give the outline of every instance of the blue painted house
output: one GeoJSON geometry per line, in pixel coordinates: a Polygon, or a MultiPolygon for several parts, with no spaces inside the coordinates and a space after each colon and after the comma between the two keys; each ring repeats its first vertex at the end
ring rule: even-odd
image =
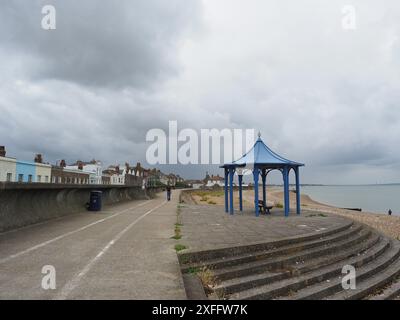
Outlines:
{"type": "Polygon", "coordinates": [[[35,163],[22,161],[17,160],[16,165],[16,177],[15,181],[20,183],[25,182],[25,183],[30,182],[36,182],[36,165],[35,163]]]}

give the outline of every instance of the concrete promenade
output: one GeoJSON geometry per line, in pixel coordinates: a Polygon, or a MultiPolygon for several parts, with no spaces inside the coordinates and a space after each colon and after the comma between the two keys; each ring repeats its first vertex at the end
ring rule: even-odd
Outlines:
{"type": "Polygon", "coordinates": [[[245,208],[244,213],[237,212],[232,216],[224,212],[223,206],[197,205],[185,204],[181,211],[183,225],[182,230],[183,236],[181,242],[187,246],[189,251],[207,250],[260,243],[283,239],[283,238],[301,236],[317,232],[322,233],[346,224],[350,221],[342,217],[330,214],[325,214],[322,216],[306,210],[299,216],[293,212],[289,218],[285,218],[283,210],[274,209],[271,215],[262,215],[259,217],[255,217],[253,209],[245,208]]]}
{"type": "Polygon", "coordinates": [[[106,208],[100,213],[83,212],[25,228],[0,234],[0,299],[182,299],[186,298],[176,254],[174,248],[175,241],[170,238],[174,235],[174,225],[176,221],[176,208],[179,194],[174,193],[171,202],[167,203],[163,193],[152,200],[132,201],[106,208]],[[41,268],[46,265],[53,265],[56,271],[56,290],[44,290],[41,285],[44,275],[41,268]]]}

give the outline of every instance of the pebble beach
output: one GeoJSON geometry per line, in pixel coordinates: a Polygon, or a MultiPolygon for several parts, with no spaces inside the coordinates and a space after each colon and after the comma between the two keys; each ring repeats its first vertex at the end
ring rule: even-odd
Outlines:
{"type": "MultiPolygon", "coordinates": [[[[315,201],[310,197],[308,195],[302,194],[301,199],[301,203],[303,208],[311,211],[315,211],[335,214],[346,217],[370,226],[390,237],[400,240],[400,216],[390,216],[386,214],[381,214],[361,211],[363,212],[343,209],[335,207],[315,201]]],[[[267,193],[267,198],[274,203],[282,203],[283,195],[282,191],[274,189],[267,193]]],[[[292,208],[295,204],[295,198],[293,193],[290,197],[292,208]]]]}

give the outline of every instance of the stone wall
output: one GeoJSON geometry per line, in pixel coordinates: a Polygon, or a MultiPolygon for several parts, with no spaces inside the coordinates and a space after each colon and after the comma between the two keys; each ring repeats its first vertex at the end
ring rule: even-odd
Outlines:
{"type": "Polygon", "coordinates": [[[144,190],[140,187],[112,186],[75,185],[35,184],[0,183],[0,232],[21,227],[74,213],[81,212],[86,210],[86,204],[89,200],[91,190],[98,190],[103,192],[103,205],[109,205],[124,201],[139,199],[147,199],[154,196],[158,189],[150,189],[144,190]]]}

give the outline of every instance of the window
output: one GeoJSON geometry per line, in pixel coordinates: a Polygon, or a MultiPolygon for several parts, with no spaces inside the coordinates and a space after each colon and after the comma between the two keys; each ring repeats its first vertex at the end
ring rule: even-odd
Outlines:
{"type": "Polygon", "coordinates": [[[23,179],[24,175],[23,174],[19,174],[18,177],[18,182],[21,182],[19,183],[23,182],[23,179]]]}
{"type": "MultiPolygon", "coordinates": [[[[37,178],[37,182],[41,183],[41,175],[38,175],[37,178]]],[[[30,182],[31,182],[31,181],[30,180],[30,182]]]]}
{"type": "Polygon", "coordinates": [[[32,183],[32,177],[33,179],[32,175],[28,175],[28,183],[32,183]]]}
{"type": "Polygon", "coordinates": [[[11,182],[12,180],[12,173],[7,173],[7,177],[6,180],[7,182],[11,182]]]}
{"type": "Polygon", "coordinates": [[[49,181],[49,176],[45,176],[45,183],[48,183],[49,181]]]}

